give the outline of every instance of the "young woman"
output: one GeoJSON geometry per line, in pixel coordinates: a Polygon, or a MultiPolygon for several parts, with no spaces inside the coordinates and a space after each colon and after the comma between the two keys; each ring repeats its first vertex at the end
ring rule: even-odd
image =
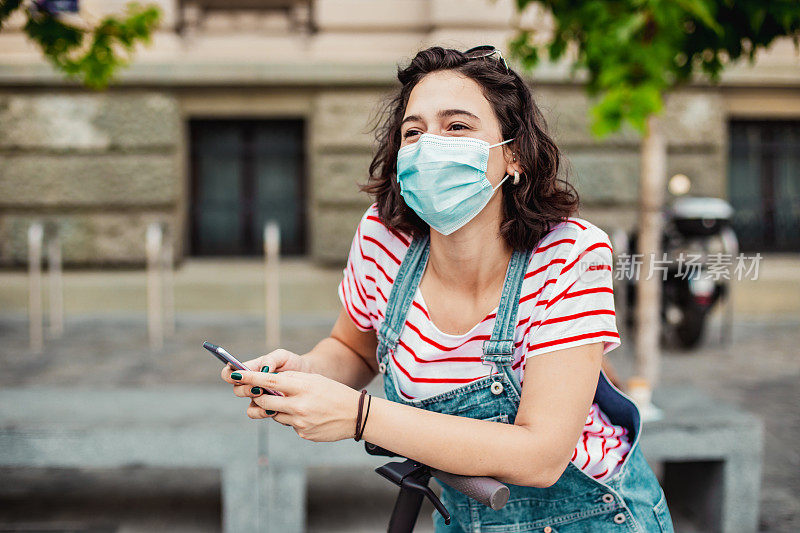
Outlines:
{"type": "Polygon", "coordinates": [[[399,70],[400,92],[389,102],[365,189],[375,197],[357,227],[338,292],[344,307],[329,337],[301,356],[281,349],[246,363],[251,368],[269,367],[273,373],[221,371],[238,396],[251,398],[246,414],[255,419],[269,417],[294,428],[300,437],[316,441],[333,441],[357,436],[358,390],[381,372],[387,399],[372,398],[362,439],[436,468],[458,474],[492,476],[510,486],[510,499],[504,508],[496,512],[444,485],[442,499],[454,519],[449,527],[435,514],[436,531],[653,532],[673,531],[664,493],[638,447],[641,425],[638,408],[609,381],[601,366],[603,355],[620,344],[613,307],[611,249],[607,235],[587,221],[572,217],[578,204],[575,190],[557,177],[560,156],[528,87],[492,46],[464,52],[434,47],[419,52],[407,67],[399,70]],[[263,387],[280,390],[283,397],[262,394],[263,387]]]}

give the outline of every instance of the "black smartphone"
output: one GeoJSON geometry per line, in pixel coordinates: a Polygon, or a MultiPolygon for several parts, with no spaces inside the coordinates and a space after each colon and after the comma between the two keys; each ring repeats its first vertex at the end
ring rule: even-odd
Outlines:
{"type": "MultiPolygon", "coordinates": [[[[203,347],[210,352],[222,362],[225,364],[229,364],[237,369],[247,371],[252,371],[248,368],[245,365],[223,348],[204,340],[203,347]]],[[[262,387],[266,394],[280,396],[284,395],[278,391],[267,389],[262,387]]]]}

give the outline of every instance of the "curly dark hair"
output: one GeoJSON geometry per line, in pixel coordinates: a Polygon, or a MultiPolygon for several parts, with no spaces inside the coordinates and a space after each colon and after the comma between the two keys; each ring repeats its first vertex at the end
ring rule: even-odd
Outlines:
{"type": "Polygon", "coordinates": [[[386,226],[415,236],[427,234],[431,228],[403,201],[396,176],[397,153],[401,143],[401,124],[412,89],[428,74],[442,70],[451,70],[470,78],[479,84],[499,121],[503,139],[515,138],[511,145],[523,170],[518,186],[508,180],[503,183],[503,218],[499,232],[512,248],[518,250],[533,249],[551,228],[577,211],[578,195],[574,187],[565,180],[557,177],[560,163],[560,151],[548,134],[545,119],[533,99],[530,89],[519,75],[493,56],[477,59],[468,57],[458,50],[434,46],[418,52],[406,68],[398,67],[397,77],[401,84],[399,91],[386,99],[374,128],[377,149],[369,167],[369,178],[366,184],[360,184],[360,190],[369,194],[376,200],[379,217],[386,226]]]}

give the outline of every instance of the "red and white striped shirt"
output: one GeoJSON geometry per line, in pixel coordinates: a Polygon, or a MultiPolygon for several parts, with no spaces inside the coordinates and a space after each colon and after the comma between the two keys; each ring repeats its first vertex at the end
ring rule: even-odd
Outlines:
{"type": "MultiPolygon", "coordinates": [[[[521,290],[515,333],[515,353],[512,367],[523,382],[526,358],[557,350],[603,341],[605,354],[620,345],[620,338],[616,328],[612,285],[611,248],[607,234],[583,219],[571,218],[551,229],[531,255],[521,290]]],[[[497,306],[467,333],[455,335],[440,331],[431,321],[421,291],[417,289],[393,357],[400,393],[407,398],[423,398],[438,394],[485,376],[494,370],[481,362],[482,343],[491,337],[497,306]]],[[[378,330],[383,320],[392,284],[411,241],[411,235],[387,228],[378,217],[376,204],[372,204],[363,215],[351,245],[348,261],[338,288],[339,298],[357,328],[362,331],[378,330]]],[[[601,481],[611,476],[630,449],[626,428],[613,424],[595,402],[588,413],[582,435],[572,455],[571,461],[586,473],[601,481]]]]}

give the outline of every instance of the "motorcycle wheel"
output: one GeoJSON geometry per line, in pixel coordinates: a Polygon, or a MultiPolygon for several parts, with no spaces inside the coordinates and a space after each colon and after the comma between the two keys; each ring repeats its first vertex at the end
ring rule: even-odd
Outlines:
{"type": "Polygon", "coordinates": [[[700,342],[703,335],[705,323],[705,311],[701,308],[694,306],[687,306],[683,311],[683,315],[680,323],[675,328],[680,346],[684,349],[690,349],[696,347],[700,342]]]}

